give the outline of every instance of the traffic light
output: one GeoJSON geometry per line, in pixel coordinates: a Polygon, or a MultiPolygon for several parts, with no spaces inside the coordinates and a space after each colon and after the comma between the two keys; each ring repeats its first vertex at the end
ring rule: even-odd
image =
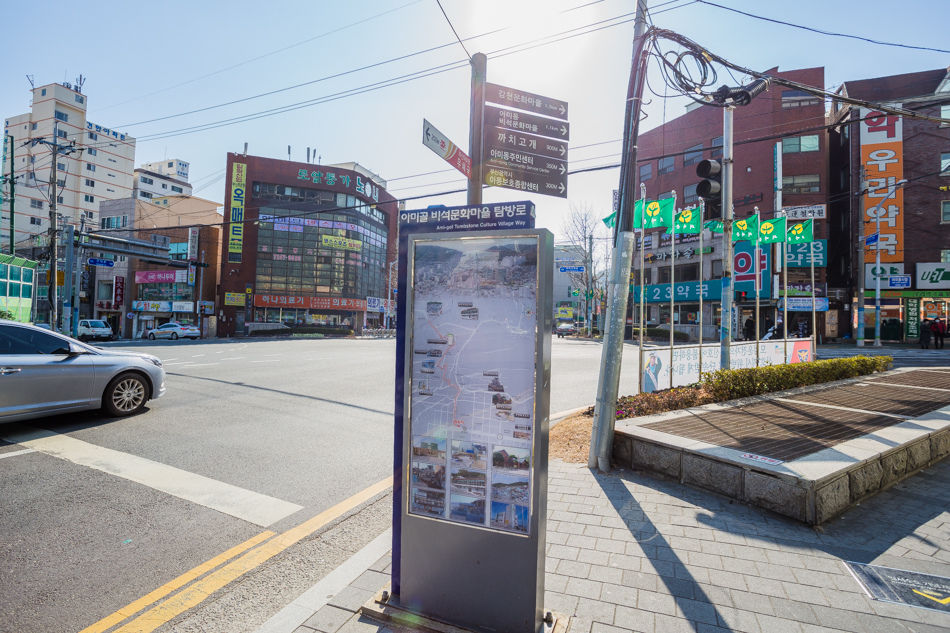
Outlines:
{"type": "Polygon", "coordinates": [[[746,301],[748,294],[746,291],[734,291],[734,298],[735,302],[742,302],[746,301]]]}
{"type": "Polygon", "coordinates": [[[697,195],[705,200],[707,213],[703,220],[722,217],[721,181],[722,165],[717,159],[706,159],[697,164],[696,175],[704,179],[698,183],[696,191],[697,195]]]}

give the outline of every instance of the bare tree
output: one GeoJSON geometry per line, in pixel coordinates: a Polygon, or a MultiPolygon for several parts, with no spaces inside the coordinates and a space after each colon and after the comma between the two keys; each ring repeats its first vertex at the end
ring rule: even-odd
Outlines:
{"type": "Polygon", "coordinates": [[[569,206],[569,215],[563,220],[559,242],[568,245],[583,263],[584,271],[568,273],[573,286],[578,289],[578,299],[582,302],[589,332],[592,336],[591,324],[589,317],[592,313],[591,308],[601,286],[605,280],[606,264],[605,246],[607,230],[599,214],[587,203],[577,203],[571,202],[569,206]],[[583,298],[579,295],[583,291],[583,298]]]}

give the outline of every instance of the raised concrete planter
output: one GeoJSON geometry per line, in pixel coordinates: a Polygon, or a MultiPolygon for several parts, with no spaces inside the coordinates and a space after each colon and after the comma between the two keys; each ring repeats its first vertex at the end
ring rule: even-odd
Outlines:
{"type": "Polygon", "coordinates": [[[870,376],[689,409],[617,421],[613,449],[613,460],[619,465],[658,473],[687,484],[761,507],[812,525],[818,525],[950,454],[950,406],[926,414],[788,462],[770,464],[743,457],[743,452],[649,429],[643,425],[703,412],[716,411],[867,380],[870,376]]]}

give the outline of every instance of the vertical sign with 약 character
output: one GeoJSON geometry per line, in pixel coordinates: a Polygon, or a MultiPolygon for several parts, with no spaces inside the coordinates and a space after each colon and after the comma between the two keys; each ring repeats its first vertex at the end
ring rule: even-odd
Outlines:
{"type": "Polygon", "coordinates": [[[242,259],[243,243],[244,213],[246,186],[246,164],[240,163],[233,163],[232,172],[228,243],[228,263],[241,263],[242,259]]]}
{"type": "MultiPolygon", "coordinates": [[[[880,250],[881,262],[904,262],[903,225],[903,190],[897,185],[903,178],[902,118],[898,116],[866,108],[860,108],[860,139],[862,164],[866,170],[867,190],[864,201],[864,225],[869,233],[877,230],[878,220],[880,224],[880,233],[877,243],[866,247],[866,261],[873,261],[876,255],[875,251],[880,250]]],[[[899,108],[901,104],[892,104],[899,108]]]]}

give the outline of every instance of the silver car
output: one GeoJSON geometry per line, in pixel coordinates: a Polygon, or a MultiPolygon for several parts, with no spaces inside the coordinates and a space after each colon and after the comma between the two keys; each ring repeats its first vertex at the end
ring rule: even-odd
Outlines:
{"type": "Polygon", "coordinates": [[[101,408],[112,416],[127,416],[139,412],[147,401],[163,395],[165,374],[161,360],[151,355],[97,348],[56,333],[30,325],[0,319],[0,423],[9,422],[69,412],[101,408]]]}

